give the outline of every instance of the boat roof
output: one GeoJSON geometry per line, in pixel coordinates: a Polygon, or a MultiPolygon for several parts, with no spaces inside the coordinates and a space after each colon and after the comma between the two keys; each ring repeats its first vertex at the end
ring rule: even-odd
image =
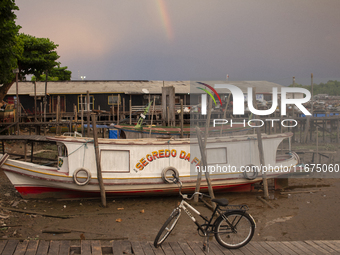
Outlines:
{"type": "Polygon", "coordinates": [[[52,142],[46,136],[36,135],[0,135],[0,139],[1,141],[18,140],[26,141],[43,142],[52,142]]]}
{"type": "MultiPolygon", "coordinates": [[[[162,94],[162,87],[174,86],[176,94],[202,93],[202,91],[196,88],[199,84],[195,81],[118,81],[97,81],[86,80],[82,81],[49,81],[47,87],[47,93],[51,95],[53,94],[57,95],[64,94],[86,94],[88,90],[90,94],[105,93],[105,94],[114,93],[137,94],[162,94]]],[[[227,81],[204,81],[203,82],[212,86],[215,84],[231,84],[236,86],[246,93],[248,87],[256,87],[256,93],[271,93],[273,87],[282,87],[282,85],[273,82],[265,81],[227,81]]],[[[19,82],[19,87],[18,91],[19,95],[27,95],[34,96],[34,84],[29,81],[19,82]]],[[[36,82],[36,95],[41,96],[45,95],[45,82],[36,82]]],[[[16,95],[16,87],[12,85],[7,94],[12,95],[16,95]]],[[[224,89],[216,89],[217,92],[222,94],[229,93],[224,89]]]]}
{"type": "MultiPolygon", "coordinates": [[[[195,139],[191,138],[165,138],[167,139],[161,138],[152,138],[130,139],[117,139],[99,138],[98,141],[99,144],[106,144],[129,145],[143,145],[166,144],[184,144],[195,143],[195,139]]],[[[253,134],[249,135],[230,136],[224,137],[208,137],[208,143],[219,142],[237,142],[253,140],[257,139],[257,134],[253,134]]],[[[48,137],[48,139],[56,142],[85,143],[93,143],[93,138],[87,137],[81,137],[59,136],[54,137],[48,137]]],[[[269,134],[262,134],[262,140],[271,139],[284,139],[292,136],[294,134],[290,132],[288,133],[284,133],[268,135],[269,134]]]]}

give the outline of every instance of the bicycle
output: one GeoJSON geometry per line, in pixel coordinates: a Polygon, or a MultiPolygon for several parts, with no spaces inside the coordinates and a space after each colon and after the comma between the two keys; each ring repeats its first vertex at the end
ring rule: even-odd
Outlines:
{"type": "Polygon", "coordinates": [[[210,199],[217,204],[212,214],[210,219],[204,216],[185,200],[192,200],[195,195],[197,195],[201,198],[206,197],[210,198],[211,197],[203,193],[197,192],[190,196],[181,192],[182,188],[182,182],[174,175],[173,182],[179,185],[179,193],[182,198],[182,200],[178,207],[174,209],[170,216],[160,229],[154,241],[154,245],[156,248],[160,246],[170,234],[175,227],[181,215],[182,209],[196,225],[199,235],[205,238],[203,245],[203,250],[207,251],[210,248],[208,243],[210,235],[214,234],[216,241],[222,246],[229,249],[237,249],[247,244],[253,237],[255,230],[256,224],[252,216],[246,212],[249,209],[247,205],[229,205],[228,199],[223,198],[219,199],[210,199]],[[200,216],[204,220],[204,224],[199,224],[196,218],[191,213],[188,209],[200,216]],[[214,215],[219,215],[213,223],[214,215]]]}

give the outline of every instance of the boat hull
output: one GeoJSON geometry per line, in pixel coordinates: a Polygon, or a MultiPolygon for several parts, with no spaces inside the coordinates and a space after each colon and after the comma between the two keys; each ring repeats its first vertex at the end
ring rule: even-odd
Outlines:
{"type": "MultiPolygon", "coordinates": [[[[12,165],[19,162],[10,162],[13,160],[9,160],[2,167],[5,171],[6,175],[23,198],[39,199],[46,198],[85,198],[100,197],[100,188],[97,178],[92,178],[88,185],[82,186],[77,185],[73,180],[72,176],[54,171],[55,170],[33,168],[31,163],[26,163],[26,166],[12,165]],[[29,170],[27,165],[32,167],[29,170]]],[[[165,183],[161,178],[143,179],[139,179],[135,180],[127,179],[118,180],[114,179],[103,179],[106,196],[120,197],[125,196],[152,196],[178,194],[178,185],[165,183]]],[[[262,180],[262,176],[252,180],[242,178],[217,176],[213,176],[212,180],[212,186],[215,192],[231,192],[240,191],[244,192],[253,190],[253,184],[262,180]]],[[[183,192],[193,193],[195,191],[197,176],[192,177],[182,177],[183,185],[183,192]]],[[[208,186],[204,177],[201,183],[201,192],[208,192],[208,186]]],[[[272,175],[268,175],[271,179],[276,176],[272,175]]]]}
{"type": "MultiPolygon", "coordinates": [[[[174,169],[183,183],[183,192],[194,192],[199,172],[202,171],[201,191],[206,192],[208,188],[204,173],[206,169],[199,168],[200,154],[197,142],[187,139],[137,139],[133,140],[101,139],[98,144],[99,158],[95,156],[95,147],[92,139],[88,138],[64,137],[49,138],[57,143],[59,155],[58,160],[58,166],[52,167],[17,160],[5,159],[1,167],[18,192],[25,198],[60,198],[93,197],[100,196],[100,188],[97,176],[97,163],[100,164],[104,188],[107,196],[141,196],[178,194],[178,186],[173,183],[167,183],[165,179],[172,176],[167,173],[168,169],[174,169]]],[[[208,165],[212,187],[216,192],[231,191],[250,191],[254,183],[261,181],[263,177],[260,172],[254,176],[249,176],[241,169],[247,166],[260,166],[255,134],[245,136],[222,138],[209,138],[207,144],[207,151],[208,165]]],[[[264,135],[263,140],[265,152],[265,163],[274,170],[266,172],[266,178],[275,178],[296,170],[296,166],[299,162],[297,154],[293,153],[282,155],[277,155],[276,150],[282,140],[291,136],[293,134],[280,134],[276,135],[264,135]],[[274,172],[276,168],[282,170],[274,172]]]]}

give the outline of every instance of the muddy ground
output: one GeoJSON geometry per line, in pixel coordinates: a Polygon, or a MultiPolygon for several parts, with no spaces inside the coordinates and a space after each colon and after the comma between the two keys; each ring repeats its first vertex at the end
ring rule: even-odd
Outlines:
{"type": "MultiPolygon", "coordinates": [[[[160,228],[180,200],[178,196],[143,198],[139,197],[121,198],[107,198],[107,208],[102,208],[100,199],[68,200],[23,200],[0,169],[0,238],[5,239],[11,238],[28,239],[98,239],[105,240],[120,239],[153,241],[160,228]],[[67,216],[67,218],[48,217],[50,214],[60,216],[67,216]],[[17,209],[23,212],[12,211],[17,209]]],[[[249,212],[255,218],[257,226],[253,240],[340,240],[340,219],[339,215],[340,205],[339,199],[340,195],[340,179],[312,178],[289,179],[290,187],[285,190],[290,192],[282,195],[280,190],[270,190],[270,197],[269,202],[273,207],[273,209],[256,198],[263,195],[263,191],[244,193],[230,193],[216,194],[218,198],[224,197],[228,198],[231,204],[247,204],[250,208],[249,212]]],[[[197,233],[195,226],[184,213],[168,241],[190,240],[201,241],[202,239],[197,233]]],[[[203,211],[205,215],[210,216],[211,211],[202,204],[198,204],[198,209],[203,211]]],[[[335,163],[340,163],[338,153],[335,157],[335,163]]],[[[311,159],[305,158],[305,163],[311,159]]],[[[339,150],[336,147],[331,149],[339,150]]]]}

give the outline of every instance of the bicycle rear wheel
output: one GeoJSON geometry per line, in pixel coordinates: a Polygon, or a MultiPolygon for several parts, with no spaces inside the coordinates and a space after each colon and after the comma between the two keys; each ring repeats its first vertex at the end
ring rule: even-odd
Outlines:
{"type": "Polygon", "coordinates": [[[176,208],[171,214],[169,218],[167,220],[163,225],[157,235],[154,241],[154,245],[156,248],[160,246],[165,240],[169,235],[176,225],[181,213],[179,208],[176,208]]]}
{"type": "Polygon", "coordinates": [[[241,247],[247,244],[252,238],[254,234],[255,228],[255,223],[252,217],[248,213],[241,211],[234,211],[232,212],[228,212],[218,217],[214,225],[215,233],[215,237],[217,241],[220,245],[229,249],[236,249],[241,247]]]}

